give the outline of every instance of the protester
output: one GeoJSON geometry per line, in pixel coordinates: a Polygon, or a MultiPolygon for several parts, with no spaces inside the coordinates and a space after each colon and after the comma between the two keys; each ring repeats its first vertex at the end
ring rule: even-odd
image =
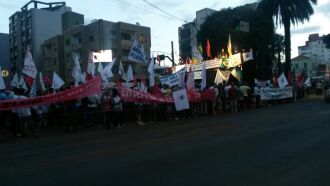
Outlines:
{"type": "Polygon", "coordinates": [[[237,112],[237,88],[234,82],[233,83],[232,81],[231,86],[228,90],[228,94],[230,103],[231,112],[234,113],[232,112],[237,112]]]}
{"type": "Polygon", "coordinates": [[[112,97],[111,92],[109,88],[107,88],[103,93],[100,100],[102,108],[103,114],[103,123],[107,131],[108,130],[111,128],[110,122],[112,115],[112,97]]]}
{"type": "Polygon", "coordinates": [[[123,127],[123,115],[122,117],[123,108],[122,104],[121,99],[117,90],[118,89],[114,89],[113,92],[113,102],[114,118],[114,127],[121,128],[123,127]]]}

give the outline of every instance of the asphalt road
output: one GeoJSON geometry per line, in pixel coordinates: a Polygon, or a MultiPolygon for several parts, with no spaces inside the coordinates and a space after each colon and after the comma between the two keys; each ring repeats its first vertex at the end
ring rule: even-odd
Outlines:
{"type": "Polygon", "coordinates": [[[319,99],[314,98],[296,103],[279,105],[251,110],[244,112],[176,121],[165,123],[158,123],[151,126],[141,127],[130,126],[120,130],[84,132],[75,134],[36,138],[30,138],[10,143],[0,144],[0,185],[95,185],[140,185],[145,186],[168,185],[236,185],[240,186],[249,185],[263,185],[267,186],[278,185],[312,185],[330,185],[330,105],[319,99]]]}

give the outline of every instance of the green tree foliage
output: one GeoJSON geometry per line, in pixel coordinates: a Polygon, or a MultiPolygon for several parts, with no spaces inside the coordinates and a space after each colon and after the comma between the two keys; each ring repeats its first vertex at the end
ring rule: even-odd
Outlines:
{"type": "Polygon", "coordinates": [[[325,43],[326,47],[326,48],[330,49],[330,34],[326,35],[323,37],[323,42],[325,43]]]}
{"type": "Polygon", "coordinates": [[[266,17],[275,17],[276,23],[278,25],[283,25],[284,27],[285,46],[286,66],[286,73],[291,70],[291,32],[290,34],[291,28],[291,24],[295,25],[299,23],[304,23],[305,21],[309,21],[310,16],[314,13],[313,9],[312,4],[317,4],[317,0],[262,0],[259,5],[258,10],[266,17]]]}
{"type": "Polygon", "coordinates": [[[263,51],[268,52],[268,46],[270,45],[274,46],[273,42],[274,30],[273,22],[272,18],[266,17],[256,11],[256,4],[248,4],[250,5],[240,6],[241,7],[223,9],[217,12],[211,16],[207,18],[197,35],[197,41],[206,47],[206,41],[208,37],[211,43],[211,47],[212,57],[220,53],[223,48],[227,53],[227,44],[229,33],[231,37],[233,49],[240,51],[243,49],[247,50],[252,49],[259,51],[263,51]],[[250,26],[250,32],[244,32],[235,30],[236,25],[232,25],[237,21],[235,20],[239,20],[249,22],[250,26]]]}

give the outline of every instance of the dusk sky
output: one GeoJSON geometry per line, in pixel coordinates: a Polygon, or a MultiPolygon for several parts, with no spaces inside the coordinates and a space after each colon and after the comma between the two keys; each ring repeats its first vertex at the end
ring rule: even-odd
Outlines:
{"type": "MultiPolygon", "coordinates": [[[[188,0],[184,1],[172,0],[147,0],[151,3],[171,14],[176,16],[177,18],[172,17],[152,7],[145,0],[95,0],[91,1],[71,0],[67,0],[66,3],[74,11],[85,15],[85,24],[87,24],[94,19],[102,19],[116,22],[121,21],[135,24],[137,22],[144,26],[151,27],[151,40],[152,42],[151,51],[161,51],[170,53],[170,42],[174,40],[174,47],[176,55],[178,55],[178,28],[184,23],[183,19],[189,22],[195,18],[195,11],[205,8],[211,8],[215,10],[219,10],[223,8],[239,6],[248,3],[256,2],[256,0],[233,0],[229,1],[211,0],[188,0]]],[[[295,57],[298,53],[297,47],[304,44],[307,39],[309,34],[314,33],[319,33],[321,35],[330,33],[329,14],[330,16],[330,0],[319,0],[318,4],[315,8],[315,13],[311,18],[310,22],[292,27],[292,56],[295,57]]],[[[8,17],[20,9],[29,0],[15,0],[13,1],[2,1],[0,4],[0,32],[4,33],[8,33],[8,17]]],[[[283,27],[278,29],[278,32],[282,32],[283,27]]]]}

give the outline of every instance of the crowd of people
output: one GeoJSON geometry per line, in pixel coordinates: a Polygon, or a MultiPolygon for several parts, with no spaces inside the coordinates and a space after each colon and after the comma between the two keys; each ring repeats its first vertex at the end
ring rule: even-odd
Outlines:
{"type": "MultiPolygon", "coordinates": [[[[76,132],[81,128],[87,128],[102,127],[106,130],[123,128],[125,123],[136,123],[136,125],[141,126],[154,123],[158,121],[181,120],[185,118],[192,118],[209,115],[217,115],[227,113],[243,112],[252,108],[258,108],[261,104],[259,92],[260,87],[256,86],[252,88],[247,83],[241,82],[237,83],[233,82],[229,82],[207,87],[214,90],[216,98],[214,101],[203,101],[195,103],[190,103],[190,109],[182,111],[176,111],[174,104],[159,104],[151,103],[149,104],[137,102],[124,102],[121,98],[119,92],[116,88],[104,88],[101,94],[94,94],[83,98],[51,104],[14,109],[0,112],[1,127],[8,129],[13,136],[37,136],[50,126],[55,127],[61,127],[67,132],[76,132]]],[[[30,95],[23,89],[16,89],[13,91],[0,91],[0,100],[13,99],[25,99],[30,95]]],[[[177,87],[172,88],[165,85],[160,90],[163,95],[170,96],[177,87]]],[[[141,86],[135,86],[134,89],[153,93],[153,88],[148,88],[141,89],[141,86]]],[[[274,101],[266,101],[264,105],[271,105],[274,101]]],[[[39,91],[37,95],[43,95],[39,91]]]]}

